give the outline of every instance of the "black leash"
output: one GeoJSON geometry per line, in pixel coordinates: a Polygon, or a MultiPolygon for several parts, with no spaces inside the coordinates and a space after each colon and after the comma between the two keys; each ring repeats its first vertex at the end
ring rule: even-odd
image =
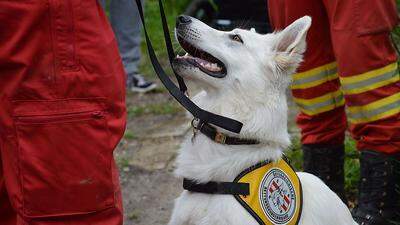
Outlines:
{"type": "MultiPolygon", "coordinates": [[[[159,2],[159,7],[161,19],[162,22],[165,42],[168,54],[169,61],[172,69],[173,67],[173,65],[172,64],[176,56],[175,51],[174,53],[172,42],[169,33],[170,33],[166,19],[164,8],[161,0],[159,2]]],[[[173,70],[173,71],[178,82],[179,87],[181,92],[186,93],[187,91],[187,87],[182,77],[180,76],[173,70]]]]}
{"type": "MultiPolygon", "coordinates": [[[[185,95],[186,87],[182,78],[174,72],[176,75],[181,89],[178,88],[165,72],[162,67],[157,58],[148,34],[144,20],[144,16],[142,6],[140,0],[136,0],[136,2],[143,26],[144,31],[147,44],[148,53],[154,69],[157,75],[172,96],[186,109],[196,118],[200,119],[200,122],[205,124],[209,123],[229,131],[236,133],[240,133],[241,129],[243,125],[241,122],[222,116],[206,111],[202,109],[195,104],[185,95]]],[[[165,15],[161,0],[159,0],[161,18],[162,18],[164,34],[168,52],[170,62],[171,64],[175,56],[172,46],[171,40],[169,36],[168,26],[166,22],[165,15]]]]}

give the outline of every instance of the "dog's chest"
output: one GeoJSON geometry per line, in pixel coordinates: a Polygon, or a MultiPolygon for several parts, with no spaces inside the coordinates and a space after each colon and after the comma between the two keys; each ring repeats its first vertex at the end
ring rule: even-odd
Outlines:
{"type": "Polygon", "coordinates": [[[233,196],[229,196],[225,195],[201,196],[204,194],[191,194],[189,195],[183,196],[182,200],[186,202],[186,205],[190,205],[190,225],[216,224],[221,225],[260,225],[239,203],[235,200],[233,196]]]}
{"type": "Polygon", "coordinates": [[[260,225],[267,225],[278,224],[293,225],[298,223],[301,213],[302,197],[301,182],[286,160],[282,159],[280,160],[271,162],[267,161],[261,162],[244,170],[235,178],[233,182],[212,182],[200,184],[192,181],[184,183],[184,189],[188,190],[186,197],[186,201],[198,206],[192,209],[197,211],[198,219],[206,218],[215,222],[210,224],[245,224],[237,221],[249,223],[249,221],[242,221],[242,218],[255,222],[260,225]],[[239,212],[245,212],[245,216],[239,212]],[[225,223],[228,219],[231,223],[225,223]],[[201,201],[202,207],[199,206],[201,201]],[[242,215],[236,218],[240,214],[242,215]]]}

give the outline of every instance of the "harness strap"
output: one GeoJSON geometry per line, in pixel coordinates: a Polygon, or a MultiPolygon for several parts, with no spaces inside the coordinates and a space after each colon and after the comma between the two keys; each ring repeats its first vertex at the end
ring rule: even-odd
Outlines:
{"type": "Polygon", "coordinates": [[[232,137],[227,135],[220,132],[214,127],[208,124],[202,124],[199,129],[201,133],[208,137],[212,140],[220,144],[233,145],[253,145],[261,143],[257,140],[253,139],[244,139],[236,137],[232,137]]]}
{"type": "Polygon", "coordinates": [[[192,180],[187,179],[183,179],[183,188],[188,191],[193,192],[208,194],[218,194],[239,195],[249,195],[250,193],[249,184],[247,183],[225,182],[211,182],[200,184],[192,180]]]}
{"type": "MultiPolygon", "coordinates": [[[[172,96],[185,108],[191,113],[194,117],[199,119],[205,123],[209,123],[227,130],[236,133],[240,133],[241,129],[243,125],[241,122],[219,115],[203,110],[191,101],[174,83],[165,72],[157,58],[153,47],[148,34],[144,20],[144,15],[141,2],[140,0],[136,0],[136,2],[143,27],[149,55],[151,61],[153,66],[154,70],[161,81],[167,89],[172,96]]],[[[161,2],[161,0],[158,1],[161,2]]]]}

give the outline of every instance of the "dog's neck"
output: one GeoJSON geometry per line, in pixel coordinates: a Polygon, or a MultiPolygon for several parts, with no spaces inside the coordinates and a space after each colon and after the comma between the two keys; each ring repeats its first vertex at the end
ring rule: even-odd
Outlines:
{"type": "MultiPolygon", "coordinates": [[[[177,168],[176,173],[179,177],[183,177],[196,180],[201,182],[216,181],[232,181],[240,172],[249,167],[262,161],[269,160],[273,161],[281,158],[283,150],[290,144],[290,139],[287,130],[287,110],[286,99],[284,95],[276,99],[265,99],[263,103],[253,107],[249,106],[248,102],[235,100],[225,97],[220,102],[218,97],[213,97],[214,101],[214,105],[207,105],[205,101],[200,100],[209,97],[202,93],[194,99],[200,106],[218,114],[230,117],[242,121],[244,125],[239,137],[259,140],[261,143],[257,145],[241,145],[237,146],[223,145],[217,143],[200,133],[192,141],[190,136],[183,144],[177,160],[177,168]]],[[[234,136],[236,135],[227,131],[219,130],[225,133],[234,136]]],[[[253,98],[251,102],[255,102],[253,98]]]]}
{"type": "Polygon", "coordinates": [[[230,136],[234,136],[246,139],[254,139],[259,141],[264,144],[278,146],[285,148],[291,143],[287,129],[287,110],[286,93],[284,92],[280,93],[275,91],[270,91],[273,93],[254,93],[254,91],[250,91],[247,93],[226,93],[223,95],[208,95],[204,92],[198,93],[193,99],[200,107],[208,110],[216,114],[222,115],[243,122],[243,127],[239,135],[219,128],[217,128],[219,131],[230,136]]]}

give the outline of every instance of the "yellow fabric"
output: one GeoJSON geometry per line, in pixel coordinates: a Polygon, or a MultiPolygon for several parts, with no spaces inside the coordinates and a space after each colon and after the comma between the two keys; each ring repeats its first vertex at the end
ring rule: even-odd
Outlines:
{"type": "MultiPolygon", "coordinates": [[[[298,224],[301,215],[302,201],[302,193],[300,180],[297,175],[286,161],[282,159],[282,160],[253,168],[238,177],[235,181],[237,182],[250,183],[250,196],[236,196],[236,198],[253,216],[261,225],[273,225],[277,224],[294,225],[298,224]],[[268,187],[268,183],[262,183],[268,180],[268,178],[272,179],[270,183],[277,181],[279,185],[279,180],[273,178],[273,172],[277,170],[280,175],[282,171],[290,181],[292,189],[276,189],[277,193],[285,193],[284,190],[292,190],[295,195],[291,195],[293,199],[290,206],[285,205],[291,211],[290,215],[286,219],[287,221],[274,222],[271,218],[273,215],[267,213],[265,200],[270,198],[262,198],[263,194],[261,193],[266,193],[265,190],[269,190],[270,187],[275,187],[272,185],[268,187]]],[[[283,183],[280,187],[284,187],[283,183]]],[[[279,208],[276,205],[275,208],[279,208]]]]}
{"type": "Polygon", "coordinates": [[[300,109],[302,112],[306,114],[311,116],[319,114],[330,111],[336,108],[343,106],[345,104],[345,100],[343,98],[341,101],[335,104],[331,104],[327,106],[322,107],[317,110],[312,110],[314,111],[304,109],[300,109]]]}
{"type": "Polygon", "coordinates": [[[343,90],[346,95],[354,94],[358,94],[362,93],[379,88],[387,85],[393,83],[398,82],[400,79],[399,80],[399,75],[396,76],[389,79],[380,81],[366,86],[361,87],[357,89],[349,90],[343,90]]]}
{"type": "Polygon", "coordinates": [[[343,97],[343,93],[339,89],[338,91],[329,93],[322,96],[311,99],[308,99],[294,98],[295,103],[299,106],[301,111],[306,114],[309,115],[314,115],[329,111],[344,105],[345,101],[343,97]]]}
{"type": "Polygon", "coordinates": [[[293,79],[293,80],[297,80],[313,76],[327,70],[333,69],[333,68],[337,67],[337,63],[335,62],[331,62],[333,63],[326,64],[322,66],[316,68],[303,72],[294,74],[293,79]]]}
{"type": "Polygon", "coordinates": [[[398,67],[397,61],[396,63],[390,64],[384,67],[374,70],[361,74],[349,77],[340,77],[340,80],[343,87],[343,92],[347,95],[354,94],[358,94],[379,88],[387,85],[393,83],[398,82],[400,79],[399,75],[397,71],[398,67]],[[387,78],[378,79],[379,77],[392,72],[396,73],[387,78]],[[349,88],[347,91],[347,87],[356,86],[360,86],[356,88],[349,88]],[[376,81],[373,79],[377,79],[376,81]]]}
{"type": "Polygon", "coordinates": [[[294,74],[293,77],[293,83],[291,86],[292,89],[304,89],[317,86],[328,81],[334,80],[338,78],[338,72],[332,73],[329,72],[337,67],[337,62],[332,62],[334,63],[327,64],[307,71],[299,73],[294,74]],[[307,82],[302,82],[302,80],[307,81],[305,80],[311,79],[311,81],[307,82]],[[318,79],[312,79],[313,77],[318,79]]]}
{"type": "Polygon", "coordinates": [[[366,80],[367,80],[376,76],[377,75],[383,74],[397,69],[397,61],[396,63],[390,64],[384,67],[361,74],[349,77],[341,77],[340,79],[342,84],[351,84],[366,80]]]}
{"type": "Polygon", "coordinates": [[[339,89],[338,91],[325,94],[325,95],[311,99],[308,99],[294,98],[295,102],[301,104],[308,105],[312,105],[327,101],[327,100],[332,99],[341,95],[342,95],[342,93],[339,89]]]}
{"type": "Polygon", "coordinates": [[[381,119],[390,116],[394,115],[400,112],[400,93],[398,93],[363,106],[358,106],[348,107],[349,116],[350,122],[355,123],[360,123],[369,122],[381,119]]]}

